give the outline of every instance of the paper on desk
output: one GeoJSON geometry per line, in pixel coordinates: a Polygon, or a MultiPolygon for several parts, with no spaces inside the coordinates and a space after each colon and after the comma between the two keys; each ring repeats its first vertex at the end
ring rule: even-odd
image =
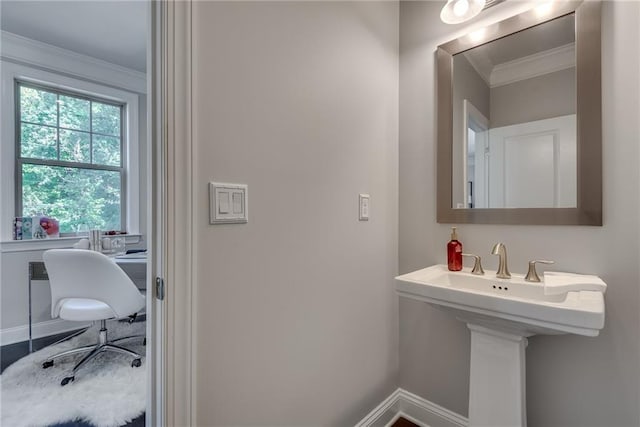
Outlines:
{"type": "Polygon", "coordinates": [[[146,259],[147,257],[147,252],[136,252],[138,253],[133,253],[120,255],[116,256],[116,258],[135,259],[146,259]]]}

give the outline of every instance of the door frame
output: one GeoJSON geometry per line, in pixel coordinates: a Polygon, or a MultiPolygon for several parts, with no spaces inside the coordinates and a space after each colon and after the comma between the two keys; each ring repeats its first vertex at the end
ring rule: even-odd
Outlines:
{"type": "MultiPolygon", "coordinates": [[[[468,130],[473,125],[479,126],[482,131],[488,131],[490,127],[490,122],[473,103],[467,99],[463,99],[463,106],[463,167],[462,165],[464,187],[463,192],[463,201],[465,205],[465,208],[468,208],[469,189],[468,184],[469,179],[467,171],[468,165],[468,135],[469,137],[468,130]]],[[[476,158],[478,151],[478,147],[476,144],[476,158]]],[[[478,132],[475,128],[474,131],[478,132]]],[[[476,191],[474,188],[474,194],[476,191]]],[[[485,206],[489,206],[486,203],[485,206]]]]}
{"type": "Polygon", "coordinates": [[[152,399],[151,416],[147,418],[147,426],[181,426],[196,425],[195,412],[195,364],[194,337],[196,312],[194,303],[194,278],[192,261],[193,247],[193,159],[191,123],[191,1],[177,0],[151,0],[151,58],[148,62],[152,82],[149,90],[150,140],[153,147],[152,188],[153,199],[149,211],[152,218],[152,259],[148,277],[161,278],[164,282],[164,301],[158,301],[158,290],[153,283],[156,328],[160,339],[155,341],[156,367],[151,373],[152,399]]]}

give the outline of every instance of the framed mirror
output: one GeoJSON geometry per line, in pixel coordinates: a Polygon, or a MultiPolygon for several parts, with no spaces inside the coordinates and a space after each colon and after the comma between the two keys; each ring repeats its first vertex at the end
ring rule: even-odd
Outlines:
{"type": "Polygon", "coordinates": [[[439,223],[586,225],[602,225],[602,155],[600,2],[594,1],[549,3],[441,45],[437,50],[438,124],[437,218],[439,223]]]}

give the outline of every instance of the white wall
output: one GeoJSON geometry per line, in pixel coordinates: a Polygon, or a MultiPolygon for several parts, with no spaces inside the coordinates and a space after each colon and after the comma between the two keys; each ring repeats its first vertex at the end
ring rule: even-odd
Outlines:
{"type": "Polygon", "coordinates": [[[197,238],[196,249],[197,362],[194,374],[197,384],[197,425],[353,425],[397,387],[398,361],[398,313],[393,278],[397,271],[398,81],[398,4],[393,2],[194,2],[193,71],[195,161],[197,238]],[[249,222],[245,225],[208,225],[208,180],[249,184],[249,222]],[[371,194],[371,220],[358,222],[358,193],[371,194]]]}
{"type": "MultiPolygon", "coordinates": [[[[146,120],[146,86],[144,74],[125,69],[68,51],[39,43],[3,32],[0,66],[0,72],[6,72],[9,64],[15,64],[42,72],[48,72],[65,79],[69,78],[78,80],[83,85],[112,88],[131,92],[138,103],[137,111],[138,123],[137,141],[139,154],[138,163],[129,173],[137,176],[139,184],[139,206],[135,221],[142,237],[128,238],[127,248],[144,247],[144,232],[146,228],[147,161],[146,120]]],[[[43,249],[53,247],[70,247],[76,241],[64,240],[37,242],[0,242],[0,341],[3,345],[24,340],[28,337],[28,262],[41,261],[43,249]]],[[[75,322],[51,321],[50,312],[50,293],[48,282],[34,282],[32,299],[34,332],[35,337],[61,332],[78,326],[75,322]]],[[[12,148],[16,142],[13,136],[3,131],[0,142],[0,158],[3,189],[2,211],[2,223],[0,227],[0,234],[4,240],[10,234],[13,200],[6,200],[6,184],[12,190],[14,179],[12,167],[4,167],[8,164],[12,166],[13,158],[7,158],[7,147],[12,148]]],[[[142,287],[141,272],[133,266],[131,274],[142,287]]],[[[13,111],[7,113],[3,109],[3,117],[13,118],[13,111]]],[[[3,100],[6,95],[7,85],[3,85],[3,100]]],[[[13,85],[8,85],[10,91],[13,85]]]]}
{"type": "MultiPolygon", "coordinates": [[[[532,427],[576,426],[627,427],[639,425],[640,350],[638,341],[640,272],[638,263],[640,234],[638,184],[640,92],[639,82],[640,2],[605,2],[603,6],[603,111],[604,227],[460,225],[459,236],[466,251],[482,255],[486,268],[495,269],[498,261],[489,255],[492,244],[501,240],[508,247],[511,272],[525,273],[528,259],[547,258],[557,261],[553,269],[598,274],[608,283],[606,324],[599,337],[559,336],[538,336],[530,339],[527,354],[528,425],[532,427]]],[[[445,245],[449,237],[449,225],[436,223],[435,173],[436,139],[435,114],[435,50],[438,45],[469,31],[512,15],[527,6],[517,2],[506,2],[483,13],[481,21],[466,26],[447,26],[439,22],[438,13],[441,5],[435,2],[402,2],[400,8],[400,205],[399,269],[402,273],[445,261],[445,245]]],[[[469,334],[464,324],[448,314],[421,303],[400,299],[400,386],[463,415],[467,415],[469,362],[469,334]]]]}

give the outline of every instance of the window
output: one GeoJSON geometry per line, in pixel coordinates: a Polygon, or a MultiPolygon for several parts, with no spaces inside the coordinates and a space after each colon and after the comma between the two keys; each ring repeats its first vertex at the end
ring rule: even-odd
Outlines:
{"type": "Polygon", "coordinates": [[[60,221],[60,233],[75,233],[78,229],[95,228],[105,230],[125,230],[125,158],[124,105],[101,99],[25,82],[16,81],[16,196],[17,216],[48,215],[60,221]]]}

